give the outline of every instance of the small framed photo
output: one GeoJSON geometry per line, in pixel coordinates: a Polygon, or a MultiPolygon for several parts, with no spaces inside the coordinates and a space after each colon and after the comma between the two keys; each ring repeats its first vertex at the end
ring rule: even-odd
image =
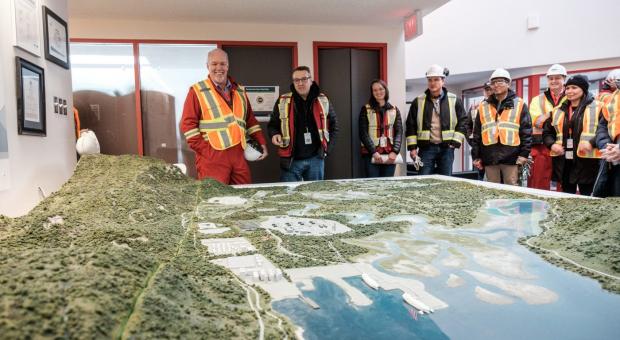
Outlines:
{"type": "Polygon", "coordinates": [[[57,64],[66,69],[69,69],[69,43],[67,23],[55,13],[45,6],[43,6],[43,18],[45,54],[45,58],[57,64]]]}
{"type": "Polygon", "coordinates": [[[23,135],[29,135],[46,136],[46,118],[45,87],[44,70],[40,67],[29,62],[19,57],[16,57],[17,104],[18,126],[18,134],[23,135]]]}

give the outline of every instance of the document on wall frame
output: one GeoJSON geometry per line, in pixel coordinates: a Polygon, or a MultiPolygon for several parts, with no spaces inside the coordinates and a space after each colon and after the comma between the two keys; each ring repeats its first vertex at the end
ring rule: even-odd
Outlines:
{"type": "Polygon", "coordinates": [[[39,24],[38,15],[39,11],[38,0],[12,0],[13,8],[13,24],[15,32],[15,38],[14,45],[36,56],[41,56],[41,36],[39,33],[39,24]]]}
{"type": "Polygon", "coordinates": [[[246,92],[252,108],[256,116],[268,116],[270,115],[277,100],[279,96],[279,86],[245,86],[246,92]]]}
{"type": "Polygon", "coordinates": [[[30,122],[37,123],[41,123],[40,110],[40,98],[39,94],[40,84],[40,79],[39,75],[35,73],[25,69],[21,70],[24,72],[23,79],[23,86],[24,108],[24,116],[25,120],[30,122]]]}
{"type": "Polygon", "coordinates": [[[68,62],[67,39],[68,39],[66,26],[65,26],[54,18],[52,17],[48,17],[48,24],[47,31],[49,35],[49,53],[53,56],[59,59],[64,62],[68,62]]]}

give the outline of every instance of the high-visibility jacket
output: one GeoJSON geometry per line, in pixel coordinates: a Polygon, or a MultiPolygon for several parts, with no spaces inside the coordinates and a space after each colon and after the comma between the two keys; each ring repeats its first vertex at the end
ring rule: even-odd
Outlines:
{"type": "Polygon", "coordinates": [[[542,139],[543,127],[544,123],[550,116],[555,106],[561,105],[566,99],[566,96],[564,95],[560,98],[559,103],[556,105],[548,99],[545,93],[543,93],[533,98],[530,104],[529,109],[530,114],[532,122],[532,133],[535,143],[542,143],[542,139]]]}
{"type": "MultiPolygon", "coordinates": [[[[290,113],[294,111],[294,101],[290,92],[280,96],[278,106],[280,122],[280,130],[282,138],[282,144],[278,150],[279,157],[291,157],[295,131],[294,114],[290,113]]],[[[329,108],[330,104],[328,98],[321,92],[312,104],[313,117],[318,130],[318,134],[323,151],[327,152],[329,140],[329,108]]]]}
{"type": "MultiPolygon", "coordinates": [[[[578,143],[573,145],[576,150],[577,148],[577,156],[584,158],[601,158],[601,151],[593,146],[591,151],[587,152],[580,151],[578,145],[581,144],[592,144],[589,142],[595,139],[596,131],[598,125],[599,117],[602,107],[601,102],[594,100],[584,109],[582,117],[582,130],[580,134],[578,143]]],[[[552,114],[552,125],[556,132],[556,139],[555,144],[563,145],[564,135],[564,124],[568,119],[567,105],[563,105],[557,107],[552,114]]],[[[551,149],[550,154],[553,157],[560,156],[551,149]]]]}
{"type": "Polygon", "coordinates": [[[620,133],[620,89],[618,89],[608,97],[605,103],[603,104],[602,113],[605,118],[608,122],[608,133],[611,138],[611,141],[614,142],[620,133]]]}
{"type": "Polygon", "coordinates": [[[611,99],[613,92],[604,91],[602,92],[598,92],[600,93],[596,96],[596,100],[606,104],[611,99]]]}
{"type": "MultiPolygon", "coordinates": [[[[459,131],[455,131],[458,121],[458,119],[455,106],[456,106],[457,96],[451,92],[447,92],[449,112],[449,122],[447,130],[442,130],[441,133],[442,141],[448,143],[452,141],[457,142],[462,145],[466,136],[459,131]]],[[[407,146],[417,145],[419,141],[430,141],[431,135],[430,129],[424,129],[424,111],[427,100],[427,94],[425,93],[416,97],[417,103],[417,131],[413,134],[406,136],[407,146]]]]}
{"type": "Polygon", "coordinates": [[[504,108],[498,116],[496,107],[490,105],[488,101],[481,102],[478,109],[481,125],[481,136],[483,145],[487,146],[499,143],[509,146],[519,146],[521,142],[519,134],[521,119],[521,113],[523,109],[524,102],[521,98],[515,97],[513,107],[511,108],[504,108]]]}
{"type": "Polygon", "coordinates": [[[246,145],[246,132],[250,134],[261,130],[259,124],[246,128],[246,119],[248,104],[244,87],[238,86],[231,93],[232,109],[226,101],[217,91],[215,85],[210,78],[206,79],[197,83],[192,86],[198,99],[201,110],[201,118],[199,122],[199,126],[184,133],[186,140],[199,134],[215,149],[220,150],[224,150],[239,144],[245,149],[246,145]]]}
{"type": "MultiPolygon", "coordinates": [[[[394,145],[394,126],[398,112],[394,106],[392,108],[385,111],[382,123],[380,120],[380,114],[375,111],[369,104],[365,105],[368,122],[368,134],[375,146],[378,146],[380,142],[380,137],[385,136],[388,140],[390,145],[394,145]]],[[[366,147],[361,143],[362,148],[366,147]]]]}

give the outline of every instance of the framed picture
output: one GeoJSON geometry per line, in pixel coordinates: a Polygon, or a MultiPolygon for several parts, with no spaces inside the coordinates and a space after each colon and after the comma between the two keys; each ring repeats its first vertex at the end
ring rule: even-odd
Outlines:
{"type": "Polygon", "coordinates": [[[17,104],[18,126],[18,133],[22,135],[31,135],[46,136],[46,115],[44,70],[40,67],[29,62],[19,57],[16,57],[17,104]]]}
{"type": "Polygon", "coordinates": [[[43,17],[45,56],[45,58],[59,65],[64,68],[69,69],[69,44],[67,23],[61,18],[47,7],[43,5],[43,17]]]}
{"type": "Polygon", "coordinates": [[[15,35],[14,40],[14,45],[36,56],[41,56],[41,39],[39,27],[38,6],[39,0],[12,0],[12,15],[14,31],[15,35]]]}

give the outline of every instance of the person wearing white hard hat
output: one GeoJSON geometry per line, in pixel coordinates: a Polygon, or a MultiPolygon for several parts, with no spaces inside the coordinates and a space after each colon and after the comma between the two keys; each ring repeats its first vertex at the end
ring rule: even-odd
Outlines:
{"type": "Polygon", "coordinates": [[[611,98],[611,94],[619,88],[615,80],[620,78],[620,69],[615,69],[610,71],[607,76],[603,82],[602,86],[596,98],[598,100],[606,104],[609,100],[611,98]]]}
{"type": "Polygon", "coordinates": [[[596,143],[602,154],[601,168],[598,175],[593,194],[600,197],[605,197],[609,196],[620,197],[620,69],[617,73],[611,74],[610,80],[614,83],[616,89],[607,99],[603,105],[602,112],[596,135],[596,143]]]}
{"type": "Polygon", "coordinates": [[[550,117],[552,110],[566,100],[564,92],[564,85],[567,75],[566,69],[561,64],[553,64],[547,71],[546,76],[548,84],[548,88],[541,94],[533,98],[530,103],[529,109],[532,122],[532,144],[531,155],[533,162],[528,180],[528,187],[547,190],[550,190],[552,174],[552,163],[548,148],[543,143],[542,135],[544,122],[550,117]]]}
{"type": "Polygon", "coordinates": [[[543,139],[544,144],[549,147],[553,166],[553,179],[559,181],[563,192],[575,194],[578,190],[580,194],[588,196],[592,193],[600,162],[601,154],[595,143],[595,138],[601,110],[601,103],[595,100],[594,96],[589,91],[589,79],[583,75],[573,75],[566,81],[566,100],[554,109],[551,116],[544,124],[543,139]]]}
{"type": "Polygon", "coordinates": [[[493,72],[490,79],[494,94],[480,104],[478,111],[479,113],[474,123],[474,132],[472,142],[472,157],[474,166],[479,169],[485,169],[488,182],[500,183],[502,179],[505,184],[518,185],[518,165],[523,165],[527,162],[531,146],[531,121],[527,104],[510,89],[511,77],[508,71],[500,68],[493,72]]]}
{"type": "Polygon", "coordinates": [[[262,154],[257,160],[263,160],[268,154],[265,139],[259,124],[255,117],[243,86],[238,84],[228,76],[229,63],[227,53],[220,48],[209,51],[207,59],[207,68],[209,73],[206,79],[196,83],[190,87],[184,106],[180,126],[188,144],[195,153],[198,179],[211,178],[225,184],[251,184],[250,169],[243,152],[247,144],[247,134],[262,146],[262,154]]]}
{"type": "Polygon", "coordinates": [[[281,95],[275,104],[268,125],[268,132],[272,142],[278,149],[278,154],[280,158],[280,180],[286,182],[323,180],[325,159],[332,151],[335,145],[338,129],[336,114],[333,106],[329,99],[312,79],[309,67],[305,66],[299,66],[292,71],[292,77],[291,92],[281,95]]]}
{"type": "Polygon", "coordinates": [[[460,148],[464,141],[467,130],[467,114],[459,97],[449,91],[444,87],[446,78],[448,74],[448,70],[438,65],[432,65],[426,73],[428,89],[412,102],[406,122],[406,135],[407,147],[413,160],[419,155],[423,164],[419,171],[419,175],[427,175],[435,173],[448,176],[452,174],[455,148],[460,148]]]}

